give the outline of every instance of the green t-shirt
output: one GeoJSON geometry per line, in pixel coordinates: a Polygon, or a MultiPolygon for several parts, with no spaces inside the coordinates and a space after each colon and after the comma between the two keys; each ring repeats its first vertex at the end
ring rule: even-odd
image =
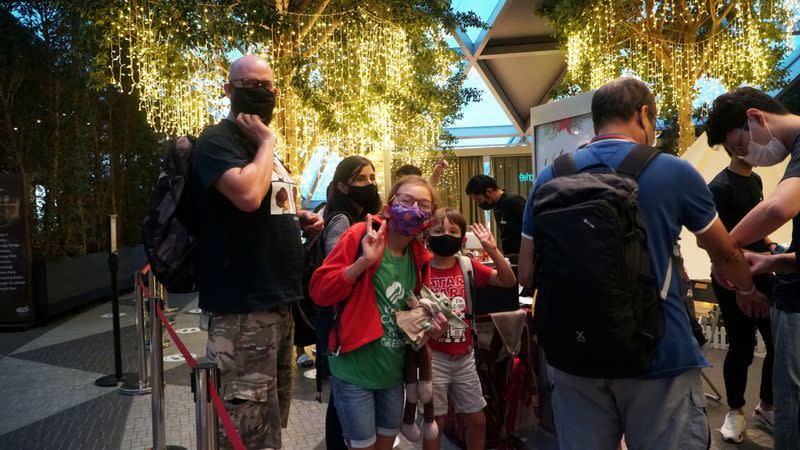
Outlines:
{"type": "Polygon", "coordinates": [[[394,311],[407,308],[405,301],[407,294],[413,291],[416,284],[416,271],[411,253],[408,248],[403,256],[392,256],[387,245],[382,261],[372,280],[375,289],[383,330],[383,336],[353,351],[329,357],[329,364],[332,375],[344,381],[368,389],[385,389],[394,387],[403,383],[405,356],[405,342],[395,319],[394,311]]]}

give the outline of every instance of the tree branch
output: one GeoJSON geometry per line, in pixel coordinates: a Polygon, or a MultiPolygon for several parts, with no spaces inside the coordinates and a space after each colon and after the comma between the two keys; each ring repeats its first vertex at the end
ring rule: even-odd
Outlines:
{"type": "Polygon", "coordinates": [[[324,0],[316,8],[313,14],[305,25],[298,31],[297,45],[299,45],[310,31],[315,24],[318,20],[321,15],[325,10],[330,2],[330,0],[324,0]]]}
{"type": "Polygon", "coordinates": [[[718,28],[721,23],[730,13],[736,4],[736,0],[730,0],[727,6],[722,13],[718,16],[714,17],[712,25],[712,35],[718,28]]]}
{"type": "Polygon", "coordinates": [[[305,51],[302,55],[303,58],[308,58],[314,55],[327,41],[330,37],[341,24],[341,19],[337,19],[337,20],[333,22],[326,28],[324,36],[312,47],[305,51]]]}

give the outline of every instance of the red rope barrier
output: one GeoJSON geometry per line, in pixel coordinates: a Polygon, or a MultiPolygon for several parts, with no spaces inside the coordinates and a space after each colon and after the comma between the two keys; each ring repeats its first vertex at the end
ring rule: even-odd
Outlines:
{"type": "Polygon", "coordinates": [[[160,305],[156,305],[156,311],[161,321],[164,325],[173,342],[184,357],[191,369],[193,369],[197,366],[197,362],[179,338],[161,309],[160,305]]]}
{"type": "Polygon", "coordinates": [[[222,401],[213,384],[209,382],[208,384],[212,400],[215,408],[218,412],[223,411],[219,415],[222,421],[223,426],[230,440],[232,445],[235,450],[246,450],[246,449],[236,429],[234,424],[228,414],[222,401]]]}
{"type": "Polygon", "coordinates": [[[145,272],[140,272],[136,274],[136,281],[139,286],[142,293],[143,298],[146,298],[150,296],[149,289],[144,283],[143,278],[143,273],[145,272]]]}
{"type": "MultiPolygon", "coordinates": [[[[208,385],[213,404],[221,420],[226,433],[232,445],[235,450],[247,450],[240,437],[232,420],[228,414],[222,401],[218,394],[214,385],[209,381],[208,385]]],[[[190,368],[193,369],[197,366],[197,362],[179,338],[161,309],[160,305],[156,305],[156,311],[160,320],[163,324],[171,338],[171,339],[185,359],[190,368]]]]}

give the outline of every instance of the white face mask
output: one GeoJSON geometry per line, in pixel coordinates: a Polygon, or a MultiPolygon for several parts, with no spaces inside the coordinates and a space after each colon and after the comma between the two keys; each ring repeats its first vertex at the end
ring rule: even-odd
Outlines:
{"type": "Polygon", "coordinates": [[[789,150],[776,138],[772,134],[768,127],[766,128],[772,139],[765,145],[759,144],[753,140],[752,131],[754,125],[760,126],[754,119],[748,119],[751,140],[748,146],[748,154],[740,158],[752,167],[763,167],[776,165],[785,159],[789,154],[789,150]]]}

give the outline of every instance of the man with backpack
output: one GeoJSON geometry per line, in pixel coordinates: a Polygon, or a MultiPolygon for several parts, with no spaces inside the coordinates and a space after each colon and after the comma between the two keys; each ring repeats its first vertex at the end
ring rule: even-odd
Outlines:
{"type": "Polygon", "coordinates": [[[624,76],[599,88],[592,99],[592,115],[596,136],[585,148],[557,160],[540,172],[525,208],[519,266],[520,282],[531,287],[535,278],[538,291],[534,313],[536,332],[552,370],[552,404],[560,449],[616,449],[624,433],[629,448],[664,449],[706,449],[711,443],[699,368],[708,366],[693,335],[682,295],[679,268],[674,266],[677,239],[683,225],[693,232],[716,266],[734,285],[744,301],[754,302],[764,300],[754,287],[747,264],[718,219],[710,193],[701,175],[684,160],[658,153],[647,145],[655,143],[656,106],[654,97],[643,82],[624,76]]]}
{"type": "MultiPolygon", "coordinates": [[[[207,351],[208,360],[219,364],[222,384],[221,394],[246,448],[281,449],[281,428],[287,425],[291,393],[292,334],[294,328],[289,306],[303,297],[303,251],[300,237],[301,226],[306,233],[320,232],[323,225],[321,217],[296,207],[296,186],[288,170],[278,158],[275,149],[275,134],[268,128],[279,91],[276,87],[272,69],[259,57],[247,55],[233,62],[224,89],[231,102],[230,114],[218,124],[207,127],[199,138],[194,152],[191,177],[193,202],[197,230],[199,277],[199,306],[210,315],[207,351]]],[[[220,448],[231,448],[224,431],[220,430],[220,448]]]]}

